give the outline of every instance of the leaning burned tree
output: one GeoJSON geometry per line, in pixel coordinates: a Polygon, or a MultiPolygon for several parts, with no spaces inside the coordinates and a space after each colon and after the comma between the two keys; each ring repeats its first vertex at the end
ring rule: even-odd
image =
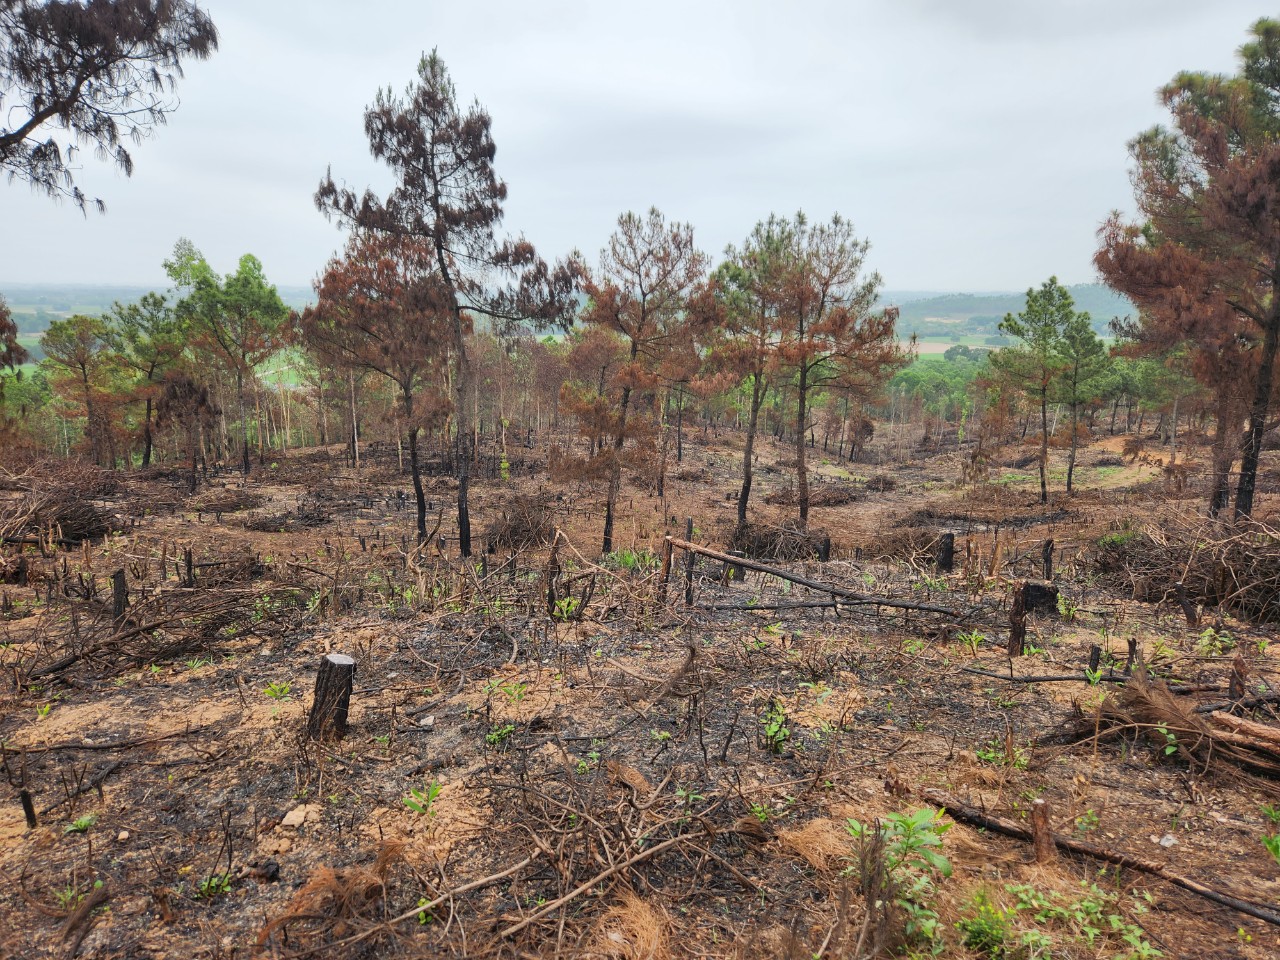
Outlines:
{"type": "MultiPolygon", "coordinates": [[[[77,144],[88,145],[129,176],[134,162],[123,142],[148,136],[178,105],[172,93],[184,59],[206,59],[218,46],[217,32],[211,19],[194,4],[172,0],[104,0],[57,2],[0,0],[0,103],[4,108],[0,129],[0,170],[51,196],[69,198],[83,210],[87,199],[74,182],[72,159],[77,144]],[[72,143],[60,145],[53,131],[59,129],[69,134],[72,143]]],[[[100,211],[106,208],[101,200],[92,201],[100,211]]]]}
{"type": "Polygon", "coordinates": [[[463,557],[471,555],[469,482],[474,450],[471,398],[473,380],[467,346],[472,314],[500,323],[530,321],[538,325],[566,322],[576,306],[578,266],[572,260],[550,269],[526,240],[497,237],[508,188],[494,171],[495,144],[491,135],[491,117],[478,103],[461,113],[445,64],[434,51],[420,60],[417,80],[400,96],[381,90],[365,113],[365,128],[374,157],[385,162],[395,174],[396,186],[384,200],[367,190],[361,195],[338,186],[328,172],[314,197],[321,212],[360,228],[425,242],[434,257],[452,319],[451,330],[457,452],[459,546],[463,557]]]}

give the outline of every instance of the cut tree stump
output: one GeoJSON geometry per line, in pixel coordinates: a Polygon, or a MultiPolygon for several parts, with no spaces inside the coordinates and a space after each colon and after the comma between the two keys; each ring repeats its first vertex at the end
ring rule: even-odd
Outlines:
{"type": "Polygon", "coordinates": [[[1053,863],[1056,859],[1056,849],[1051,827],[1050,808],[1047,802],[1042,799],[1037,799],[1033,802],[1031,814],[1033,840],[1035,855],[1035,862],[1041,864],[1053,863]]]}
{"type": "Polygon", "coordinates": [[[343,654],[328,654],[322,659],[316,681],[315,694],[307,725],[308,737],[313,740],[339,740],[347,733],[349,708],[355,672],[355,660],[343,654]]]}

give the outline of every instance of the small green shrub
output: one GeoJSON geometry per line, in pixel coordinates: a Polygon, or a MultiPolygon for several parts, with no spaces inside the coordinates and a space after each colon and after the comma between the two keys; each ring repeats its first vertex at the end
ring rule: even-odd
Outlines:
{"type": "Polygon", "coordinates": [[[227,873],[210,875],[198,883],[195,895],[197,899],[211,900],[230,891],[232,884],[231,873],[227,873]]]}
{"type": "Polygon", "coordinates": [[[432,780],[426,785],[425,789],[411,788],[408,796],[403,798],[404,805],[409,809],[421,815],[428,816],[434,816],[433,805],[442,790],[442,784],[436,780],[432,780]]]}
{"type": "Polygon", "coordinates": [[[1011,935],[1009,920],[1011,913],[992,903],[985,891],[979,891],[973,898],[973,914],[962,918],[955,925],[961,933],[964,946],[984,956],[1000,960],[1010,955],[1008,945],[1011,935]]]}
{"type": "Polygon", "coordinates": [[[787,722],[787,716],[780,701],[774,700],[761,720],[763,728],[763,738],[770,751],[776,754],[782,752],[791,735],[787,722]]]}
{"type": "Polygon", "coordinates": [[[514,724],[495,725],[485,736],[485,741],[488,746],[497,747],[503,745],[514,732],[515,728],[514,724]]]}
{"type": "Polygon", "coordinates": [[[64,829],[64,834],[79,833],[87,833],[96,823],[98,817],[94,814],[87,814],[79,817],[68,824],[64,829]]]}

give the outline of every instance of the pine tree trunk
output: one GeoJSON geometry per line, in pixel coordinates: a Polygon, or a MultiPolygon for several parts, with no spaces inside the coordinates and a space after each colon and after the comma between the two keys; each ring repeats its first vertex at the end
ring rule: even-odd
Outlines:
{"type": "Polygon", "coordinates": [[[1272,302],[1266,325],[1259,369],[1249,416],[1249,426],[1243,449],[1241,471],[1236,494],[1235,517],[1237,521],[1252,516],[1257,471],[1262,447],[1262,439],[1272,394],[1277,351],[1280,346],[1280,304],[1277,299],[1280,282],[1273,282],[1272,302]]]}
{"type": "Polygon", "coordinates": [[[1208,511],[1210,518],[1216,518],[1229,502],[1230,467],[1234,457],[1234,450],[1230,440],[1234,433],[1234,412],[1225,385],[1219,387],[1217,401],[1215,437],[1213,444],[1213,472],[1208,511]]]}
{"type": "Polygon", "coordinates": [[[798,405],[796,427],[797,473],[797,495],[799,510],[800,526],[802,530],[807,529],[810,506],[810,498],[807,471],[805,447],[806,431],[806,406],[808,386],[807,376],[808,368],[806,362],[801,362],[798,389],[798,405]]]}
{"type": "Polygon", "coordinates": [[[241,430],[242,452],[242,472],[244,476],[248,476],[251,468],[247,432],[247,418],[243,382],[243,371],[237,366],[236,375],[236,387],[241,430]]]}
{"type": "Polygon", "coordinates": [[[1048,504],[1047,489],[1048,441],[1047,386],[1041,388],[1041,413],[1042,429],[1039,473],[1041,493],[1041,504],[1048,504]]]}
{"type": "Polygon", "coordinates": [[[426,542],[426,503],[425,494],[422,482],[417,443],[419,428],[417,424],[413,424],[408,430],[408,442],[411,474],[417,512],[416,516],[417,524],[417,539],[420,546],[426,542]]]}
{"type": "Polygon", "coordinates": [[[752,398],[743,458],[743,480],[739,496],[737,510],[737,521],[740,526],[746,523],[747,508],[753,481],[753,454],[758,424],[759,413],[764,393],[762,377],[758,372],[753,377],[752,398]]]}
{"type": "Polygon", "coordinates": [[[1078,425],[1078,404],[1074,402],[1071,405],[1071,428],[1072,432],[1066,477],[1066,491],[1069,495],[1073,489],[1073,474],[1076,463],[1078,443],[1077,439],[1078,425]]]}
{"type": "Polygon", "coordinates": [[[144,448],[142,462],[143,469],[149,467],[153,451],[152,420],[152,399],[149,395],[146,400],[145,418],[144,425],[144,448]]]}

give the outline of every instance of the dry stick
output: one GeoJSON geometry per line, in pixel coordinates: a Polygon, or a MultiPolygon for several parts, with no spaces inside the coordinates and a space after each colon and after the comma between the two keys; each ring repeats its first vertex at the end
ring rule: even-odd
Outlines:
{"type": "Polygon", "coordinates": [[[738,557],[676,538],[667,537],[666,541],[674,547],[728,563],[734,563],[751,570],[768,574],[841,599],[851,604],[861,604],[937,613],[953,617],[961,616],[959,611],[938,606],[857,593],[836,585],[822,583],[755,561],[738,557]]]}
{"type": "Polygon", "coordinates": [[[42,816],[69,802],[74,798],[98,788],[105,782],[107,778],[123,765],[126,761],[116,761],[99,773],[87,783],[80,784],[75,790],[68,793],[62,798],[47,805],[39,811],[42,816]]]}
{"type": "Polygon", "coordinates": [[[107,743],[66,743],[38,746],[22,746],[18,747],[0,746],[0,751],[13,755],[23,753],[43,753],[67,750],[108,750],[123,749],[152,744],[205,731],[214,725],[208,724],[203,726],[152,737],[131,739],[107,743]]]}
{"type": "MultiPolygon", "coordinates": [[[[1015,683],[1064,682],[1072,681],[1094,683],[1086,674],[1036,675],[1017,675],[1003,674],[972,667],[962,667],[960,671],[968,673],[1015,683]]],[[[1125,683],[1130,678],[1122,676],[1104,676],[1097,678],[1098,682],[1125,683]]]]}
{"type": "MultiPolygon", "coordinates": [[[[680,834],[635,855],[629,859],[605,870],[560,898],[550,902],[521,921],[506,928],[497,935],[501,938],[507,938],[571,901],[600,882],[652,857],[658,853],[681,842],[689,840],[700,835],[696,833],[680,834]]],[[[405,916],[415,916],[418,909],[405,916]]]]}
{"type": "MultiPolygon", "coordinates": [[[[693,606],[693,582],[694,560],[695,552],[686,548],[685,581],[685,606],[693,606]]],[[[694,526],[692,517],[687,518],[685,539],[687,543],[692,540],[694,526]]]]}
{"type": "Polygon", "coordinates": [[[536,853],[502,871],[450,890],[436,898],[388,920],[381,926],[330,945],[335,946],[351,944],[361,941],[381,931],[382,926],[390,926],[414,918],[439,906],[449,900],[500,881],[529,866],[542,854],[541,850],[536,853]]]}
{"type": "MultiPolygon", "coordinates": [[[[1059,849],[1087,856],[1154,876],[1191,893],[1276,926],[1280,926],[1280,914],[1261,905],[1240,899],[1174,873],[1159,863],[1127,854],[1111,852],[1086,841],[1053,834],[1053,842],[1059,849]]],[[[919,794],[926,800],[942,808],[955,819],[1024,841],[1033,841],[1032,834],[1016,822],[982,812],[936,789],[925,789],[919,794]]]]}
{"type": "Polygon", "coordinates": [[[702,608],[709,611],[735,611],[799,609],[838,608],[839,604],[835,599],[826,601],[762,603],[742,604],[711,604],[702,608]]]}
{"type": "Polygon", "coordinates": [[[109,894],[106,884],[96,887],[87,895],[77,908],[68,915],[60,931],[61,939],[68,945],[67,956],[72,958],[78,953],[80,946],[94,924],[95,917],[94,910],[108,900],[109,894]]]}

